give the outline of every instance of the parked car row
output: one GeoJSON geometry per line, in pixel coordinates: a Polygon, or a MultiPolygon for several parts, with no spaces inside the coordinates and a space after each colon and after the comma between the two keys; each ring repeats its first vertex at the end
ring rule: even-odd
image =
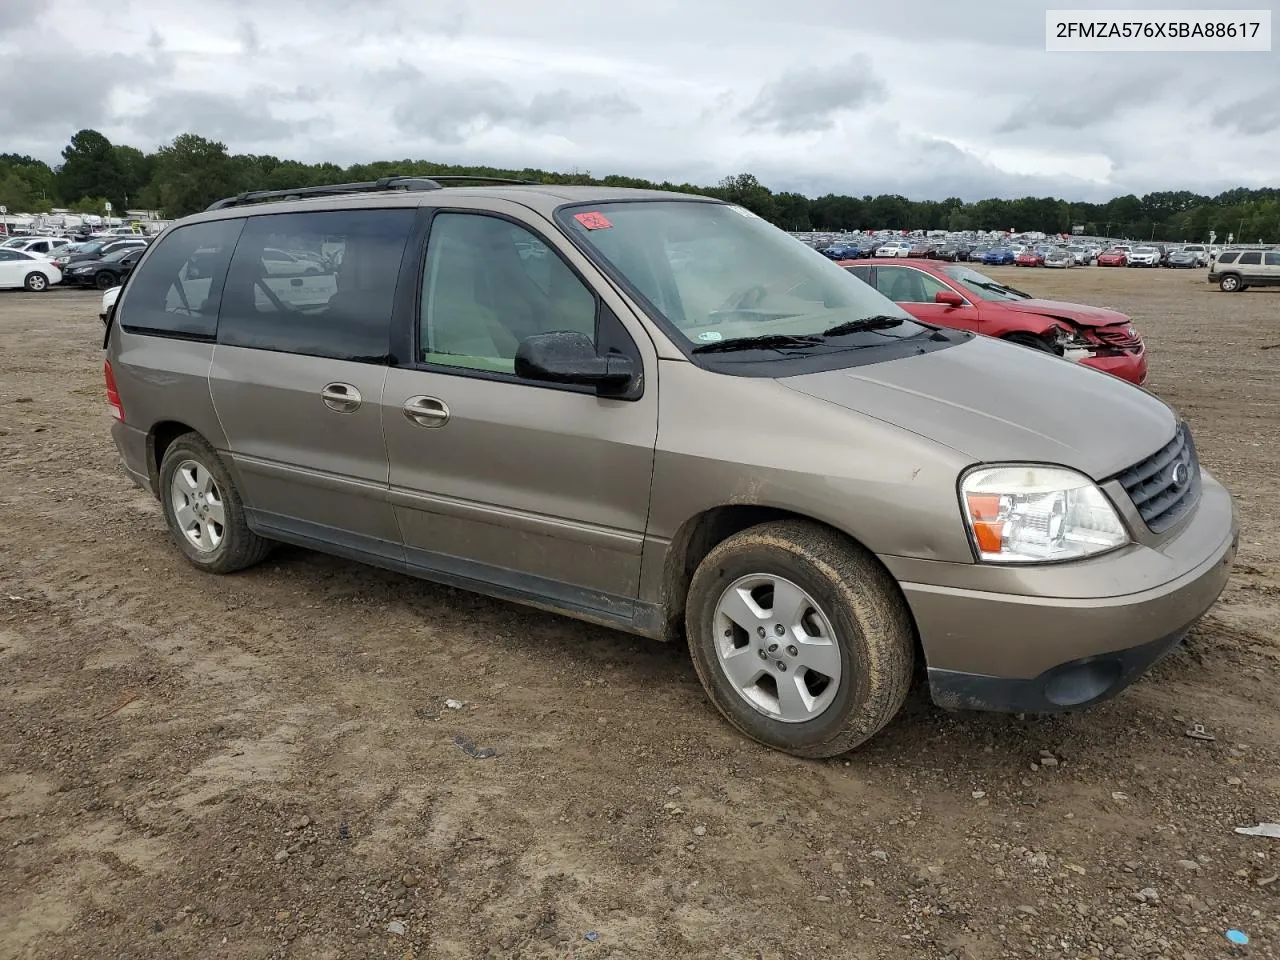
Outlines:
{"type": "Polygon", "coordinates": [[[33,292],[42,292],[57,284],[92,287],[103,290],[119,285],[137,262],[152,238],[133,235],[123,236],[108,235],[100,239],[77,243],[65,238],[29,237],[13,237],[0,244],[0,288],[20,287],[33,292]]]}

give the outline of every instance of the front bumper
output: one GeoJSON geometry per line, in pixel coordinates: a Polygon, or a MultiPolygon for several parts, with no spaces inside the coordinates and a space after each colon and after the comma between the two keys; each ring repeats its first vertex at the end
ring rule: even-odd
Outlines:
{"type": "Polygon", "coordinates": [[[1087,357],[1078,361],[1083,365],[1111,374],[1136,385],[1141,386],[1145,384],[1148,376],[1148,364],[1145,350],[1137,353],[1127,353],[1087,357]]]}
{"type": "Polygon", "coordinates": [[[1156,546],[1137,544],[1090,560],[1020,569],[979,564],[958,564],[883,558],[902,586],[922,641],[934,700],[943,707],[1020,712],[1049,712],[1082,708],[1115,695],[1133,682],[1177,642],[1214,603],[1226,584],[1238,544],[1238,526],[1232,497],[1206,472],[1202,472],[1202,497],[1183,527],[1156,546]],[[1135,592],[1109,593],[1141,586],[1135,592]],[[926,572],[932,582],[917,579],[926,572]]]}

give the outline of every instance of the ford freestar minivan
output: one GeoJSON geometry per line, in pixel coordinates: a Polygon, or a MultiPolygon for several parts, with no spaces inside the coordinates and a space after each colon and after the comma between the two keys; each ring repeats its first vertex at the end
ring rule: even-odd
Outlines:
{"type": "Polygon", "coordinates": [[[716,708],[748,737],[804,757],[832,756],[866,741],[896,714],[921,661],[935,702],[950,708],[1038,712],[1080,708],[1116,694],[1175,644],[1224,589],[1238,538],[1232,498],[1199,464],[1191,433],[1168,406],[1141,389],[1049,354],[920,322],[837,265],[737,205],[672,193],[498,182],[468,185],[401,179],[235,197],[169,227],[144,255],[107,319],[105,376],[115,439],[129,474],[159,498],[176,544],[198,569],[225,574],[261,561],[275,541],[297,544],[657,638],[687,638],[695,668],[716,708]]]}

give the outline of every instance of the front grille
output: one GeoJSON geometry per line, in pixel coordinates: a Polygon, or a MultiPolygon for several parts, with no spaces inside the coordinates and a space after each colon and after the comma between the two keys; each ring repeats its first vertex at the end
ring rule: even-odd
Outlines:
{"type": "Polygon", "coordinates": [[[1120,474],[1116,478],[1125,489],[1145,523],[1152,532],[1159,533],[1169,528],[1195,505],[1200,489],[1199,466],[1193,439],[1185,423],[1180,423],[1174,438],[1158,451],[1120,474]]]}
{"type": "Polygon", "coordinates": [[[1098,339],[1109,347],[1124,350],[1135,350],[1143,346],[1140,337],[1131,335],[1128,331],[1128,325],[1095,328],[1094,332],[1098,339]]]}

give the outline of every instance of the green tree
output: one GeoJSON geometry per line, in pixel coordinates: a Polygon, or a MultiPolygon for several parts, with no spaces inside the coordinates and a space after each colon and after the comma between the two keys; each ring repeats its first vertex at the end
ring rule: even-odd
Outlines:
{"type": "Polygon", "coordinates": [[[105,206],[108,201],[106,197],[83,197],[68,205],[68,209],[75,213],[106,216],[105,206]]]}
{"type": "Polygon", "coordinates": [[[186,216],[204,209],[216,200],[258,186],[244,177],[244,166],[228,155],[225,144],[209,140],[192,133],[177,136],[172,143],[159,149],[155,157],[154,186],[160,207],[168,217],[176,218],[186,216]]]}
{"type": "Polygon", "coordinates": [[[83,129],[76,133],[62,152],[64,162],[57,172],[55,184],[57,192],[62,199],[69,202],[82,197],[105,197],[120,209],[124,210],[125,184],[119,160],[109,140],[99,132],[91,129],[83,129]]]}
{"type": "Polygon", "coordinates": [[[112,147],[116,165],[120,172],[121,193],[119,210],[123,212],[127,207],[138,207],[144,190],[151,181],[154,167],[154,157],[145,154],[136,147],[125,145],[112,147]]]}
{"type": "Polygon", "coordinates": [[[753,174],[743,173],[734,176],[726,177],[717,186],[717,195],[729,202],[740,205],[766,219],[776,222],[777,216],[777,203],[772,193],[758,181],[753,174]]]}

